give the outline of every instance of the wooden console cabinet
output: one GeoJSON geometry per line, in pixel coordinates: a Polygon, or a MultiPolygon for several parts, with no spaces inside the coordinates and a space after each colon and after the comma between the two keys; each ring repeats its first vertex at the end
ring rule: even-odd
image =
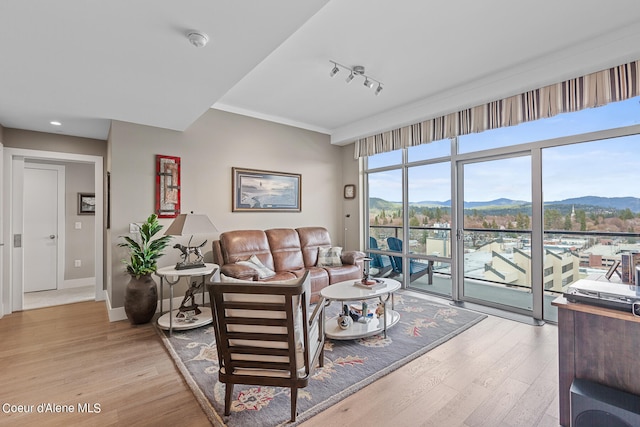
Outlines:
{"type": "Polygon", "coordinates": [[[568,427],[570,423],[570,388],[574,377],[593,381],[640,396],[640,318],[628,313],[587,304],[569,302],[563,297],[559,297],[551,303],[558,308],[559,402],[559,419],[562,426],[568,427]]]}

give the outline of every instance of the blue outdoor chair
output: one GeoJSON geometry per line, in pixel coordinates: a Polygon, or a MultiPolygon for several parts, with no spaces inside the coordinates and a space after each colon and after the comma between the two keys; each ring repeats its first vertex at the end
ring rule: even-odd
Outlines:
{"type": "MultiPolygon", "coordinates": [[[[393,267],[391,257],[383,255],[376,253],[369,253],[369,257],[372,259],[369,266],[375,268],[377,271],[375,276],[380,277],[391,271],[393,267]]],[[[370,249],[379,249],[377,241],[374,237],[370,237],[370,249]]]]}
{"type": "MultiPolygon", "coordinates": [[[[430,286],[433,282],[433,261],[430,261],[426,264],[409,258],[409,267],[410,283],[422,276],[428,274],[428,283],[430,286]]],[[[390,251],[398,252],[402,252],[402,240],[394,237],[387,238],[387,243],[390,251]]],[[[393,271],[397,274],[402,274],[402,257],[398,256],[391,256],[392,265],[393,271]]]]}

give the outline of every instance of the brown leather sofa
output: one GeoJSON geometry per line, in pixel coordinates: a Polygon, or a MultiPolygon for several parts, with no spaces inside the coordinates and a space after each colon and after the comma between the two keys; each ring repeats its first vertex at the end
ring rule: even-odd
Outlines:
{"type": "Polygon", "coordinates": [[[312,303],[319,300],[319,293],[322,288],[341,281],[362,278],[364,253],[357,251],[343,252],[341,258],[342,266],[317,266],[318,256],[318,248],[332,247],[329,231],[322,227],[303,227],[294,229],[240,230],[221,233],[218,240],[213,241],[213,261],[220,266],[221,273],[229,277],[244,280],[279,281],[302,277],[306,270],[310,270],[311,280],[312,303]],[[275,275],[266,279],[259,279],[255,269],[236,263],[247,260],[255,254],[265,267],[274,271],[275,275]]]}

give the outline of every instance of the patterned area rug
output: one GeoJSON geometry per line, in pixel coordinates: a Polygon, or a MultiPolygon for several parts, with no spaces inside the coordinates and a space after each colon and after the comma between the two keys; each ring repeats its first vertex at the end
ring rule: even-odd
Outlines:
{"type": "MultiPolygon", "coordinates": [[[[224,417],[224,385],[217,381],[218,364],[213,326],[184,331],[175,331],[170,339],[167,331],[157,329],[164,343],[213,425],[234,427],[247,426],[262,426],[297,425],[401,366],[425,353],[474,325],[486,317],[481,314],[432,302],[405,292],[397,292],[395,296],[395,310],[400,313],[400,321],[390,329],[385,340],[382,334],[352,341],[327,340],[325,344],[325,358],[324,367],[318,369],[307,387],[298,391],[298,414],[296,423],[290,423],[290,389],[235,385],[231,416],[224,417]]],[[[327,316],[339,310],[339,304],[334,302],[328,309],[327,316]]]]}

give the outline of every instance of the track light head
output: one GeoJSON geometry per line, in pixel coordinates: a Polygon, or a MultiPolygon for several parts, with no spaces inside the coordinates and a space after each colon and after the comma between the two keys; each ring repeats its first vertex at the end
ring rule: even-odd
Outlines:
{"type": "Polygon", "coordinates": [[[333,77],[340,71],[336,64],[334,64],[334,66],[330,72],[330,77],[333,77]]]}
{"type": "Polygon", "coordinates": [[[380,83],[379,82],[377,89],[376,87],[375,94],[376,96],[380,94],[380,93],[383,89],[380,83]]]}
{"type": "Polygon", "coordinates": [[[353,72],[352,72],[347,76],[346,81],[348,83],[349,83],[353,80],[354,76],[353,72]]]}
{"type": "Polygon", "coordinates": [[[369,78],[365,76],[364,86],[369,87],[367,88],[372,88],[374,86],[374,82],[368,79],[369,78]]]}

